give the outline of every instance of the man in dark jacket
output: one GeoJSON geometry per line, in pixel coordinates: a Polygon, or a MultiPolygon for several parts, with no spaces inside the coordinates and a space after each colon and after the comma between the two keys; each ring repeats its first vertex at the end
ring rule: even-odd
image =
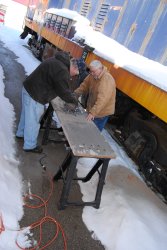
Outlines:
{"type": "Polygon", "coordinates": [[[70,77],[79,74],[77,64],[74,60],[70,63],[70,57],[68,53],[64,52],[57,52],[54,58],[50,58],[41,63],[26,79],[23,83],[22,98],[22,110],[17,132],[16,135],[17,138],[24,138],[24,144],[23,148],[25,152],[29,152],[42,153],[42,148],[37,145],[37,140],[39,132],[40,126],[40,119],[44,111],[44,105],[52,100],[58,96],[66,102],[71,103],[77,105],[77,101],[69,89],[69,83],[70,77]]]}

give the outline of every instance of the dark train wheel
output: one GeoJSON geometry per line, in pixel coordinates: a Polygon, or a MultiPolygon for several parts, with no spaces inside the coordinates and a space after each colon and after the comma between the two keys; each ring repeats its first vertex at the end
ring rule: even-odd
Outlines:
{"type": "Polygon", "coordinates": [[[147,131],[140,131],[141,135],[145,138],[146,142],[145,146],[143,150],[140,154],[138,158],[139,165],[142,167],[143,166],[149,161],[151,160],[153,155],[156,150],[157,146],[157,140],[155,136],[151,133],[150,133],[147,131]]]}

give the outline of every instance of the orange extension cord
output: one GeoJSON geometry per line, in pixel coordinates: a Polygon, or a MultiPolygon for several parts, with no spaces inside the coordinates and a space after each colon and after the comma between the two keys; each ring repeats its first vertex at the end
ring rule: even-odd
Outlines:
{"type": "MultiPolygon", "coordinates": [[[[35,206],[27,204],[24,205],[29,208],[35,209],[39,208],[44,207],[44,217],[28,226],[27,228],[30,228],[30,230],[35,229],[39,227],[40,235],[38,243],[34,247],[30,248],[22,248],[18,243],[16,238],[16,245],[17,245],[19,249],[26,250],[26,249],[30,250],[34,250],[38,249],[43,250],[45,249],[55,241],[59,233],[60,232],[61,232],[63,239],[64,246],[64,250],[67,250],[67,244],[65,234],[63,229],[61,225],[53,218],[47,215],[47,206],[51,196],[53,192],[53,183],[51,175],[49,176],[50,186],[50,190],[49,195],[47,200],[45,200],[39,196],[34,194],[28,195],[27,194],[24,198],[25,203],[28,198],[33,197],[39,200],[40,200],[41,204],[35,206]],[[55,234],[52,239],[43,246],[40,246],[42,242],[42,227],[44,223],[45,223],[48,222],[55,224],[56,228],[55,230],[55,234]]],[[[3,223],[2,216],[1,214],[0,216],[0,235],[4,230],[5,232],[5,227],[3,223]]],[[[18,230],[12,230],[8,229],[6,230],[13,231],[18,231],[18,235],[21,231],[25,230],[25,227],[18,230]]]]}

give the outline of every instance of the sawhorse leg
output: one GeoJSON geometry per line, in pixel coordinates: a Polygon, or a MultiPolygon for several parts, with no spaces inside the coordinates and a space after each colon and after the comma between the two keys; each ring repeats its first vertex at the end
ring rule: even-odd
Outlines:
{"type": "Polygon", "coordinates": [[[68,168],[67,169],[66,176],[64,182],[63,188],[62,190],[61,197],[60,199],[58,208],[61,210],[63,209],[69,204],[68,199],[69,194],[71,186],[71,185],[75,171],[77,163],[78,158],[76,157],[72,157],[70,161],[70,164],[68,168]]]}
{"type": "Polygon", "coordinates": [[[59,169],[53,178],[53,181],[58,181],[56,180],[62,179],[63,175],[63,174],[70,164],[72,159],[72,155],[71,150],[70,150],[67,155],[60,167],[59,169]]]}
{"type": "Polygon", "coordinates": [[[104,184],[105,184],[105,179],[108,167],[109,159],[105,159],[104,158],[103,163],[99,179],[95,198],[95,203],[94,207],[97,208],[99,208],[101,200],[101,196],[104,184]]]}
{"type": "Polygon", "coordinates": [[[78,159],[78,158],[73,155],[71,151],[70,151],[66,157],[60,168],[54,177],[54,181],[62,178],[64,172],[66,171],[66,177],[62,179],[64,179],[64,183],[62,192],[59,204],[59,209],[63,209],[67,206],[69,205],[80,206],[92,206],[96,208],[99,208],[101,199],[101,196],[104,184],[109,161],[111,159],[99,159],[97,162],[87,175],[83,178],[74,178],[75,171],[78,159]],[[80,180],[84,182],[85,182],[89,181],[96,171],[100,172],[98,170],[101,165],[101,171],[99,174],[99,179],[96,192],[95,199],[94,201],[88,202],[68,202],[68,198],[71,186],[72,181],[75,180],[80,180]]]}
{"type": "Polygon", "coordinates": [[[53,108],[51,104],[49,104],[49,105],[45,112],[44,111],[44,115],[43,115],[41,120],[40,123],[40,129],[44,128],[44,124],[46,121],[50,112],[53,112],[53,108]]]}
{"type": "Polygon", "coordinates": [[[64,143],[68,141],[63,137],[64,138],[50,139],[49,138],[49,134],[51,129],[53,130],[57,130],[57,131],[60,129],[56,128],[51,128],[53,112],[54,112],[53,108],[51,104],[50,103],[42,119],[41,120],[40,125],[41,123],[41,128],[44,128],[44,130],[42,141],[42,145],[45,145],[49,142],[47,141],[51,141],[55,143],[64,143]],[[46,123],[46,126],[44,127],[44,123],[46,123]]]}
{"type": "Polygon", "coordinates": [[[42,145],[46,145],[48,141],[50,129],[52,120],[53,112],[53,108],[51,104],[49,104],[49,106],[41,121],[41,125],[42,127],[44,123],[46,120],[46,125],[43,136],[42,141],[42,145]]]}
{"type": "Polygon", "coordinates": [[[90,180],[95,173],[97,170],[98,172],[99,167],[103,164],[103,160],[99,159],[92,169],[90,171],[86,176],[87,177],[81,178],[82,182],[86,182],[90,180]]]}

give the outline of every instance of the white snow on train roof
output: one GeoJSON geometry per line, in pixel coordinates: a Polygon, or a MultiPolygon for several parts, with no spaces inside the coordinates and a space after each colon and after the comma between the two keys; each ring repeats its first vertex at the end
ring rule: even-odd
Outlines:
{"type": "Polygon", "coordinates": [[[74,40],[84,39],[86,44],[94,48],[95,48],[94,53],[103,58],[115,64],[119,67],[123,68],[137,76],[145,80],[163,90],[167,92],[167,67],[155,61],[149,59],[137,53],[131,51],[113,39],[108,37],[101,33],[94,30],[89,24],[90,23],[88,19],[82,16],[75,11],[73,11],[66,9],[48,9],[49,13],[53,13],[75,20],[84,20],[79,22],[75,25],[76,29],[76,32],[74,36],[74,40]]]}
{"type": "Polygon", "coordinates": [[[90,21],[86,18],[79,14],[78,12],[63,8],[64,9],[49,8],[51,9],[47,9],[46,12],[49,13],[50,13],[62,16],[63,17],[65,17],[73,20],[77,22],[82,23],[86,25],[90,25],[90,21]]]}
{"type": "Polygon", "coordinates": [[[110,38],[99,32],[95,31],[92,27],[84,29],[77,26],[77,31],[74,37],[75,40],[81,38],[85,39],[85,43],[95,48],[94,53],[103,58],[115,64],[119,67],[123,68],[127,70],[141,78],[162,89],[162,90],[167,91],[167,67],[155,61],[149,59],[143,56],[131,51],[124,46],[119,43],[111,38],[110,38]]]}

